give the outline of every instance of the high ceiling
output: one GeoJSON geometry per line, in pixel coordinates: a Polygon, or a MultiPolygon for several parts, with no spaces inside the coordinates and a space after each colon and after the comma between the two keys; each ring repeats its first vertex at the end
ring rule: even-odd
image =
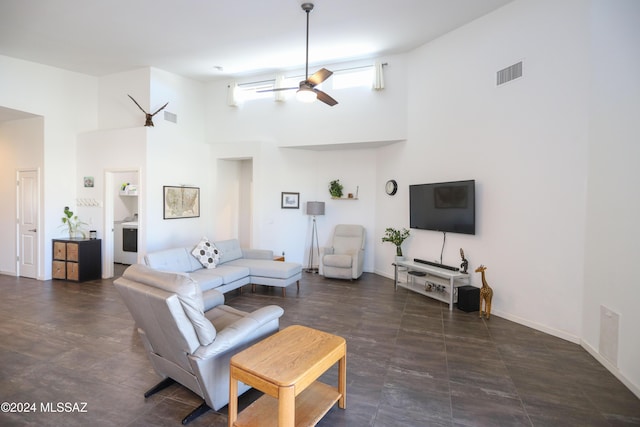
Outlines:
{"type": "MultiPolygon", "coordinates": [[[[0,0],[0,54],[92,75],[99,76],[150,66],[195,79],[205,81],[304,67],[306,19],[300,0],[37,0],[0,0]]],[[[312,65],[328,64],[406,52],[504,5],[512,0],[316,0],[314,9],[310,15],[310,61],[312,65]]]]}

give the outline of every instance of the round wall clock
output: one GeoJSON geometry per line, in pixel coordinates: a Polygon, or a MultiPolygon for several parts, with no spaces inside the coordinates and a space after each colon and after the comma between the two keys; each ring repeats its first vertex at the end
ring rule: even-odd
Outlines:
{"type": "Polygon", "coordinates": [[[397,191],[397,183],[394,179],[387,181],[386,185],[385,186],[385,190],[388,195],[395,195],[397,191]]]}

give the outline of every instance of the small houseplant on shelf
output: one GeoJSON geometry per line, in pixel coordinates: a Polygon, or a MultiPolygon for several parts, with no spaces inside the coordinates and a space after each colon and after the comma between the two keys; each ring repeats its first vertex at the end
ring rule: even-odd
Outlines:
{"type": "Polygon", "coordinates": [[[329,188],[329,192],[333,199],[334,198],[341,198],[343,194],[343,186],[340,182],[339,180],[334,180],[330,182],[329,188]]]}
{"type": "Polygon", "coordinates": [[[396,260],[405,258],[403,256],[401,245],[404,241],[409,237],[410,233],[406,228],[402,228],[402,230],[391,228],[385,228],[385,234],[382,238],[382,242],[388,242],[393,243],[396,247],[396,260]]]}
{"type": "Polygon", "coordinates": [[[83,229],[87,224],[79,220],[78,216],[71,211],[68,206],[65,206],[63,211],[64,215],[61,219],[63,224],[60,226],[68,228],[69,238],[73,239],[80,235],[84,238],[86,238],[86,234],[83,229]]]}

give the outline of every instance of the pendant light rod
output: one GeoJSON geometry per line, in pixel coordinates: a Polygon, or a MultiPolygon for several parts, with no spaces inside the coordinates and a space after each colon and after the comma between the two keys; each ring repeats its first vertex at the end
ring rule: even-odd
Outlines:
{"type": "Polygon", "coordinates": [[[306,13],[306,50],[305,73],[305,81],[308,81],[308,75],[309,53],[309,13],[314,7],[313,3],[303,3],[301,6],[306,13]]]}

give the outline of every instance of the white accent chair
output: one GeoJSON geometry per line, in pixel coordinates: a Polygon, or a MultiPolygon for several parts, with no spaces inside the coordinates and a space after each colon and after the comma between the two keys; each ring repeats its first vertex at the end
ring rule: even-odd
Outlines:
{"type": "Polygon", "coordinates": [[[363,272],[365,237],[365,230],[363,226],[350,224],[340,224],[335,227],[334,233],[330,247],[322,248],[320,256],[319,273],[328,278],[351,279],[349,280],[358,279],[363,272]]]}
{"type": "MultiPolygon", "coordinates": [[[[137,329],[153,367],[163,380],[144,394],[146,398],[177,381],[203,398],[205,402],[184,418],[181,424],[185,424],[211,408],[217,410],[229,403],[229,361],[234,354],[278,331],[283,309],[274,305],[263,307],[251,313],[242,312],[224,304],[224,295],[212,289],[205,303],[202,296],[202,291],[197,282],[184,273],[161,272],[137,263],[127,268],[122,276],[113,282],[135,321],[137,329]]],[[[237,394],[245,393],[249,387],[241,383],[237,394]]]]}

